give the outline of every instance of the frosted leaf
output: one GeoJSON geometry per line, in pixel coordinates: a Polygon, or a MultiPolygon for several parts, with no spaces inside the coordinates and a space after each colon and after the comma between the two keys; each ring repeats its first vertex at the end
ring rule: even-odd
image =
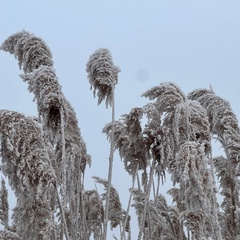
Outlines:
{"type": "MultiPolygon", "coordinates": [[[[111,186],[110,190],[109,209],[108,216],[108,220],[110,220],[111,224],[111,229],[115,228],[120,224],[123,219],[122,216],[123,212],[122,207],[120,200],[119,195],[116,189],[112,186],[111,186]]],[[[93,178],[95,181],[96,182],[103,185],[104,187],[105,193],[102,194],[102,200],[106,200],[107,191],[108,185],[108,181],[100,178],[98,177],[93,177],[93,178]]]]}
{"type": "Polygon", "coordinates": [[[104,209],[102,201],[97,191],[95,190],[86,190],[88,191],[84,191],[84,207],[86,214],[86,220],[90,234],[93,233],[95,237],[101,238],[101,232],[102,226],[104,219],[104,209]]]}
{"type": "Polygon", "coordinates": [[[166,224],[164,219],[161,214],[155,202],[150,200],[148,204],[147,205],[147,210],[146,215],[144,210],[145,208],[145,201],[147,201],[147,197],[145,193],[140,190],[134,189],[130,189],[130,190],[133,194],[133,203],[132,205],[135,209],[138,218],[139,234],[143,232],[143,239],[152,239],[161,240],[163,236],[164,230],[166,226],[165,224],[166,224]],[[141,223],[143,222],[144,224],[141,223]]]}
{"type": "MultiPolygon", "coordinates": [[[[143,113],[141,108],[133,108],[129,114],[124,114],[120,120],[121,121],[115,121],[115,133],[114,131],[115,146],[119,151],[120,156],[123,160],[126,171],[131,175],[133,175],[137,167],[140,170],[145,170],[148,165],[149,157],[149,153],[143,137],[143,134],[140,122],[143,113]]],[[[110,138],[112,129],[112,123],[106,125],[103,131],[108,136],[106,137],[110,138]]]]}

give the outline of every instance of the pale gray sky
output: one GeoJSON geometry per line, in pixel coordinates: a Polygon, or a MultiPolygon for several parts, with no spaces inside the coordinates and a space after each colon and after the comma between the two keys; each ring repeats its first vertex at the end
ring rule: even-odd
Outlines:
{"type": "MultiPolygon", "coordinates": [[[[65,95],[74,107],[77,114],[83,137],[87,144],[89,154],[92,155],[92,168],[86,170],[86,188],[95,188],[91,176],[94,175],[107,178],[109,146],[105,136],[101,134],[103,126],[111,120],[110,110],[106,110],[104,104],[98,107],[97,102],[93,97],[85,70],[89,56],[97,49],[101,47],[106,47],[112,52],[114,63],[120,67],[119,83],[116,87],[116,112],[117,118],[134,107],[142,106],[146,100],[140,97],[144,91],[162,82],[171,81],[179,85],[186,94],[197,88],[208,88],[210,84],[216,93],[230,102],[233,109],[240,120],[240,99],[239,95],[240,85],[240,0],[151,0],[90,0],[86,1],[78,0],[73,1],[53,0],[49,1],[31,0],[12,0],[10,1],[1,1],[0,6],[1,11],[0,20],[0,42],[4,41],[10,35],[24,29],[44,39],[52,51],[56,72],[65,95]]],[[[36,115],[36,107],[32,101],[33,97],[27,90],[26,84],[22,83],[18,76],[21,72],[14,57],[4,52],[0,52],[0,109],[8,109],[22,112],[28,115],[36,115]]],[[[132,183],[123,169],[117,153],[114,165],[113,184],[120,189],[121,198],[125,208],[127,203],[127,190],[132,183]]]]}

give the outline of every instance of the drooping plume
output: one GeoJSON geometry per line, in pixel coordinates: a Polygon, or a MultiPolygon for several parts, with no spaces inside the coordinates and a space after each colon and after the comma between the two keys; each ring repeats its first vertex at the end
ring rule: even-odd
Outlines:
{"type": "MultiPolygon", "coordinates": [[[[129,114],[124,114],[120,120],[114,122],[115,128],[115,148],[119,150],[120,157],[122,158],[124,163],[125,169],[130,175],[133,175],[136,168],[145,172],[148,165],[149,155],[143,138],[143,134],[140,122],[143,114],[141,108],[133,108],[129,114]]],[[[103,131],[109,139],[112,133],[112,124],[110,123],[104,127],[103,131]]]]}
{"type": "Polygon", "coordinates": [[[6,40],[3,43],[0,48],[0,50],[3,50],[10,53],[14,55],[17,60],[18,60],[20,69],[27,73],[32,71],[43,65],[44,66],[53,66],[52,55],[51,51],[43,40],[26,31],[22,31],[12,35],[6,40]]]}
{"type": "Polygon", "coordinates": [[[88,236],[90,239],[90,235],[93,234],[95,240],[96,239],[101,239],[102,235],[103,224],[104,218],[104,210],[103,203],[101,199],[101,198],[96,190],[88,190],[84,192],[84,205],[86,216],[87,230],[88,228],[89,236],[88,236]]]}
{"type": "Polygon", "coordinates": [[[109,216],[109,211],[108,213],[109,207],[112,176],[113,161],[114,153],[114,143],[115,127],[113,123],[115,122],[115,86],[118,81],[118,74],[121,70],[113,64],[112,56],[110,51],[105,48],[100,48],[93,53],[90,57],[87,63],[86,69],[88,76],[89,82],[93,90],[94,98],[97,94],[98,100],[98,104],[105,100],[106,107],[110,106],[112,110],[112,121],[111,140],[109,160],[108,181],[108,185],[106,197],[105,214],[103,234],[103,240],[106,240],[107,236],[107,227],[109,216]]]}
{"type": "Polygon", "coordinates": [[[33,239],[33,236],[41,237],[43,233],[46,237],[50,234],[49,230],[50,211],[50,207],[48,203],[47,191],[51,188],[50,184],[55,185],[56,177],[49,158],[48,152],[45,146],[42,132],[37,122],[18,113],[6,110],[0,110],[0,117],[1,149],[2,164],[1,168],[3,172],[8,178],[11,186],[14,190],[17,197],[17,207],[13,216],[14,222],[17,227],[17,233],[24,239],[33,239]]]}
{"type": "Polygon", "coordinates": [[[171,175],[172,180],[174,184],[179,184],[180,188],[180,193],[192,193],[192,190],[188,191],[188,189],[195,189],[196,195],[201,196],[200,201],[207,201],[200,204],[196,204],[194,196],[185,194],[184,197],[180,194],[181,200],[185,207],[181,209],[189,214],[184,217],[190,218],[188,225],[189,229],[195,234],[196,238],[211,236],[215,236],[221,240],[221,236],[217,214],[217,210],[216,197],[214,197],[214,183],[212,174],[208,169],[208,165],[211,161],[208,157],[211,150],[211,141],[210,128],[206,111],[198,102],[192,99],[188,99],[178,86],[172,83],[163,83],[158,86],[154,87],[143,94],[143,96],[147,97],[151,100],[155,100],[154,103],[160,114],[158,119],[163,121],[161,125],[162,135],[162,145],[160,150],[162,162],[168,161],[168,169],[171,175]],[[210,221],[212,227],[206,230],[205,227],[208,226],[210,221]],[[200,187],[195,187],[204,185],[205,192],[200,187]],[[201,204],[208,207],[204,209],[201,204]],[[206,219],[202,219],[202,216],[206,216],[206,219]],[[209,210],[213,213],[208,215],[209,210]],[[188,205],[193,201],[192,206],[188,205]],[[195,208],[193,212],[192,207],[193,205],[195,208]],[[212,210],[209,206],[213,205],[212,210]],[[200,229],[195,228],[197,225],[200,229]],[[191,222],[193,225],[189,225],[191,222]],[[198,170],[193,169],[198,168],[198,170]]]}
{"type": "MultiPolygon", "coordinates": [[[[111,228],[114,228],[118,226],[124,219],[122,219],[123,212],[122,207],[120,200],[119,195],[116,189],[112,186],[111,185],[109,207],[109,212],[108,219],[111,223],[111,228]]],[[[102,200],[105,200],[105,202],[107,197],[108,181],[103,179],[102,179],[98,177],[92,177],[95,179],[95,183],[96,182],[103,185],[106,191],[106,192],[102,194],[102,200]]]]}
{"type": "MultiPolygon", "coordinates": [[[[41,123],[45,138],[52,144],[54,157],[52,161],[61,189],[62,199],[65,206],[69,202],[71,216],[74,214],[79,214],[79,198],[82,186],[83,175],[87,163],[90,163],[90,156],[87,154],[86,145],[82,138],[75,112],[71,105],[67,100],[64,95],[59,84],[53,65],[52,55],[48,47],[43,40],[25,31],[23,31],[9,37],[1,46],[1,49],[9,52],[15,56],[19,62],[19,65],[25,74],[21,74],[21,78],[28,83],[28,90],[34,94],[39,114],[39,122],[41,123]],[[68,166],[69,172],[65,171],[68,166]],[[73,196],[76,198],[74,201],[73,196]]],[[[78,227],[74,227],[74,237],[78,227]]],[[[75,225],[72,222],[71,226],[75,225]]]]}
{"type": "MultiPolygon", "coordinates": [[[[86,151],[86,145],[84,141],[81,136],[80,129],[79,129],[75,111],[74,110],[63,94],[61,90],[61,86],[59,85],[57,77],[53,68],[45,66],[42,66],[30,73],[21,75],[22,79],[29,84],[28,90],[34,93],[39,113],[42,119],[43,127],[46,131],[47,138],[54,144],[59,144],[58,150],[62,149],[61,148],[61,131],[64,130],[65,140],[65,150],[70,154],[74,152],[79,157],[75,156],[81,161],[81,168],[84,173],[86,163],[89,163],[90,159],[86,151]],[[61,113],[63,116],[64,123],[62,123],[64,128],[61,130],[61,113]]],[[[61,156],[62,153],[59,152],[58,156],[61,156]]]]}
{"type": "Polygon", "coordinates": [[[226,159],[222,157],[214,158],[214,164],[217,172],[217,176],[221,183],[220,187],[222,188],[221,193],[224,197],[222,206],[225,213],[223,223],[224,227],[222,232],[224,239],[235,238],[240,234],[240,218],[238,213],[239,211],[239,198],[240,184],[239,180],[240,146],[240,131],[237,119],[231,108],[229,102],[216,95],[212,90],[202,89],[197,89],[189,94],[189,98],[197,100],[207,111],[211,132],[217,139],[221,143],[226,155],[226,159]]]}
{"type": "Polygon", "coordinates": [[[113,95],[114,88],[118,81],[118,74],[120,71],[120,69],[114,65],[112,58],[111,52],[107,49],[105,48],[101,48],[97,50],[90,56],[90,57],[87,63],[87,67],[86,70],[88,74],[88,76],[89,82],[91,86],[91,90],[93,87],[94,98],[97,94],[98,100],[98,104],[99,104],[104,100],[106,100],[106,106],[110,105],[111,106],[112,105],[113,95]]]}

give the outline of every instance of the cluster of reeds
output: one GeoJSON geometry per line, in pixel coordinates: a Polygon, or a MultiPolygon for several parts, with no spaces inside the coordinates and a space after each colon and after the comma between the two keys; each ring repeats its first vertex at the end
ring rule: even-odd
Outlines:
{"type": "Polygon", "coordinates": [[[0,110],[1,171],[7,178],[16,195],[17,203],[12,215],[13,223],[9,225],[7,190],[4,180],[0,190],[0,220],[4,229],[0,231],[0,238],[5,239],[37,239],[66,240],[85,239],[106,240],[108,236],[108,222],[111,230],[118,227],[120,231],[119,239],[131,239],[131,221],[130,210],[132,206],[136,211],[139,229],[138,240],[213,239],[236,239],[240,238],[239,191],[240,131],[236,117],[227,101],[215,95],[212,89],[197,89],[186,96],[175,83],[166,82],[152,88],[141,95],[151,100],[145,106],[134,108],[127,114],[123,114],[119,120],[115,120],[115,87],[118,82],[119,68],[114,65],[111,53],[108,49],[102,48],[95,51],[90,57],[86,66],[87,76],[95,97],[98,97],[98,104],[105,100],[106,107],[110,106],[112,111],[112,120],[102,128],[110,142],[109,167],[107,180],[93,176],[94,181],[104,187],[102,195],[95,189],[86,190],[84,186],[84,172],[91,159],[87,152],[86,145],[82,138],[75,112],[71,105],[64,96],[53,66],[52,54],[44,41],[30,33],[23,31],[11,36],[1,45],[0,49],[9,52],[16,57],[23,72],[20,76],[28,85],[28,90],[34,94],[39,116],[31,118],[9,110],[0,110]],[[112,184],[113,153],[117,149],[126,171],[133,178],[129,190],[129,198],[126,211],[122,205],[118,191],[112,184]],[[170,175],[173,186],[168,192],[174,201],[170,206],[161,192],[161,186],[164,182],[166,174],[170,175]],[[212,157],[211,141],[214,137],[218,140],[225,151],[226,156],[212,157]],[[216,178],[218,178],[223,199],[220,208],[217,200],[216,178]]]}

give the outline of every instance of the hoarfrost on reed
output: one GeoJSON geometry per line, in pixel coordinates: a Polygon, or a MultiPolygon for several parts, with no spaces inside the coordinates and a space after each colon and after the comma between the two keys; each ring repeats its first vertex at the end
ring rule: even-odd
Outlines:
{"type": "Polygon", "coordinates": [[[99,48],[101,49],[96,50],[90,57],[87,63],[87,67],[86,70],[88,74],[89,84],[90,82],[91,88],[92,90],[93,88],[94,98],[97,94],[98,100],[98,104],[99,104],[104,100],[106,100],[106,106],[110,105],[111,107],[112,101],[114,88],[118,81],[118,74],[121,70],[116,66],[115,66],[113,62],[111,53],[108,49],[104,48],[99,48]]]}

